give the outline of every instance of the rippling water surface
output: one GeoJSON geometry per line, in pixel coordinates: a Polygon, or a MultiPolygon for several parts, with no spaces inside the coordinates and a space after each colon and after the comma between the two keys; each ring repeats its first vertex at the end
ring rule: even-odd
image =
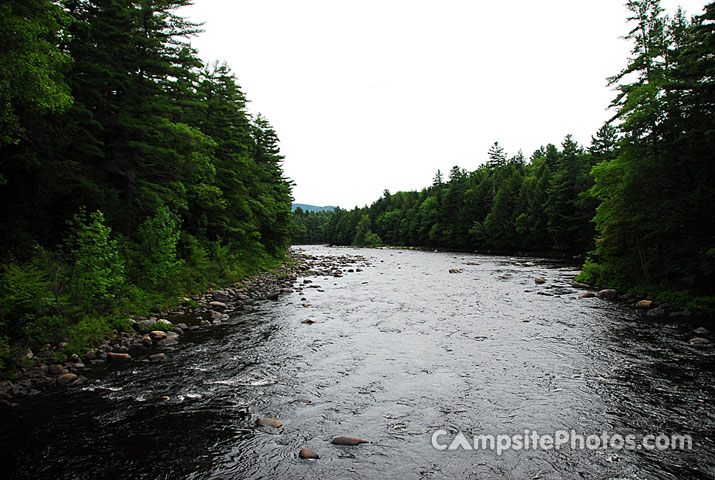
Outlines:
{"type": "Polygon", "coordinates": [[[623,305],[596,299],[578,299],[579,292],[570,286],[576,270],[544,260],[395,250],[358,250],[306,247],[308,253],[319,255],[354,253],[366,256],[372,266],[340,278],[312,277],[312,286],[264,304],[259,312],[237,314],[218,328],[185,334],[178,349],[161,364],[136,363],[100,376],[81,389],[49,392],[0,413],[0,469],[11,478],[319,478],[630,479],[715,479],[715,349],[688,345],[696,323],[646,319],[623,305]],[[526,429],[547,433],[563,429],[585,434],[689,434],[694,439],[691,451],[561,450],[481,451],[436,451],[431,445],[432,432],[440,429],[469,436],[480,434],[520,434],[526,429]],[[329,440],[340,435],[361,437],[372,442],[356,447],[335,446],[329,440]],[[282,420],[283,430],[262,430],[253,426],[258,415],[282,420]],[[296,453],[305,446],[321,454],[318,461],[300,460],[296,453]],[[546,285],[534,285],[535,277],[545,277],[546,285]],[[308,317],[316,321],[311,326],[300,322],[308,317]],[[449,274],[449,268],[461,268],[463,273],[449,274]]]}

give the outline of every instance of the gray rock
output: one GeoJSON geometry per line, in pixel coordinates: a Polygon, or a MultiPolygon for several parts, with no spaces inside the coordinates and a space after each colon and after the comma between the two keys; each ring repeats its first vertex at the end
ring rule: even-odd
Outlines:
{"type": "Polygon", "coordinates": [[[148,320],[142,320],[135,323],[134,326],[135,330],[139,331],[143,331],[148,329],[156,322],[146,319],[148,320]]]}
{"type": "Polygon", "coordinates": [[[617,297],[618,295],[617,290],[613,289],[603,289],[597,293],[597,297],[599,298],[606,299],[613,299],[617,297]]]}
{"type": "Polygon", "coordinates": [[[700,335],[706,335],[710,333],[710,331],[704,327],[700,327],[694,330],[695,332],[696,333],[700,335]]]}
{"type": "Polygon", "coordinates": [[[219,302],[229,302],[231,299],[231,297],[227,292],[223,291],[216,291],[212,293],[213,300],[219,302]]]}
{"type": "Polygon", "coordinates": [[[179,341],[176,338],[168,337],[157,342],[157,346],[161,348],[165,348],[170,347],[177,345],[178,345],[179,341]]]}
{"type": "Polygon", "coordinates": [[[67,385],[73,382],[78,379],[78,375],[70,373],[66,373],[57,377],[57,383],[60,385],[67,385]]]}
{"type": "Polygon", "coordinates": [[[701,337],[695,337],[691,339],[690,338],[689,343],[692,345],[707,345],[712,343],[709,339],[701,337]]]}

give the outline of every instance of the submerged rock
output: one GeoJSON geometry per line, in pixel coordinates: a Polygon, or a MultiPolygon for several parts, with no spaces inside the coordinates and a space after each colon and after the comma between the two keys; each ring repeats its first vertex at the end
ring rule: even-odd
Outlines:
{"type": "Polygon", "coordinates": [[[331,441],[332,444],[339,445],[353,446],[358,445],[364,443],[369,443],[368,441],[355,437],[347,437],[342,436],[336,437],[331,441]]]}

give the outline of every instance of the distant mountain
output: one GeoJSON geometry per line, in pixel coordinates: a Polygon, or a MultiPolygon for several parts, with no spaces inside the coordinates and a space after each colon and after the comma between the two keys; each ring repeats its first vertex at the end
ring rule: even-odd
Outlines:
{"type": "Polygon", "coordinates": [[[332,206],[317,206],[305,204],[297,203],[292,203],[292,210],[295,211],[299,207],[305,211],[316,211],[314,212],[323,211],[334,211],[336,207],[332,206]]]}

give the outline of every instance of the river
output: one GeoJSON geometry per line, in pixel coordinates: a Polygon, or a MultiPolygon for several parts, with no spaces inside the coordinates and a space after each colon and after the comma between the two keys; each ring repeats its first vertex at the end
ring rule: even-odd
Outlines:
{"type": "Polygon", "coordinates": [[[539,259],[398,250],[355,250],[313,246],[304,248],[313,255],[363,254],[371,265],[341,277],[313,277],[296,292],[265,303],[259,311],[234,315],[219,327],[190,333],[162,364],[133,362],[130,366],[97,373],[87,385],[72,389],[53,389],[0,412],[0,468],[3,478],[201,478],[535,479],[715,479],[715,348],[688,344],[698,322],[647,318],[625,304],[593,298],[583,299],[571,285],[576,267],[539,259]],[[602,448],[514,449],[498,453],[490,448],[439,450],[432,445],[434,432],[438,445],[448,445],[460,431],[471,442],[474,435],[514,435],[566,431],[578,435],[689,435],[692,439],[692,449],[621,449],[609,444],[602,448]],[[354,447],[330,444],[335,436],[356,436],[371,442],[354,447]],[[280,419],[283,429],[253,427],[257,416],[280,419]],[[296,453],[306,446],[321,455],[319,460],[303,460],[296,453]],[[547,281],[536,286],[536,276],[547,281]]]}

